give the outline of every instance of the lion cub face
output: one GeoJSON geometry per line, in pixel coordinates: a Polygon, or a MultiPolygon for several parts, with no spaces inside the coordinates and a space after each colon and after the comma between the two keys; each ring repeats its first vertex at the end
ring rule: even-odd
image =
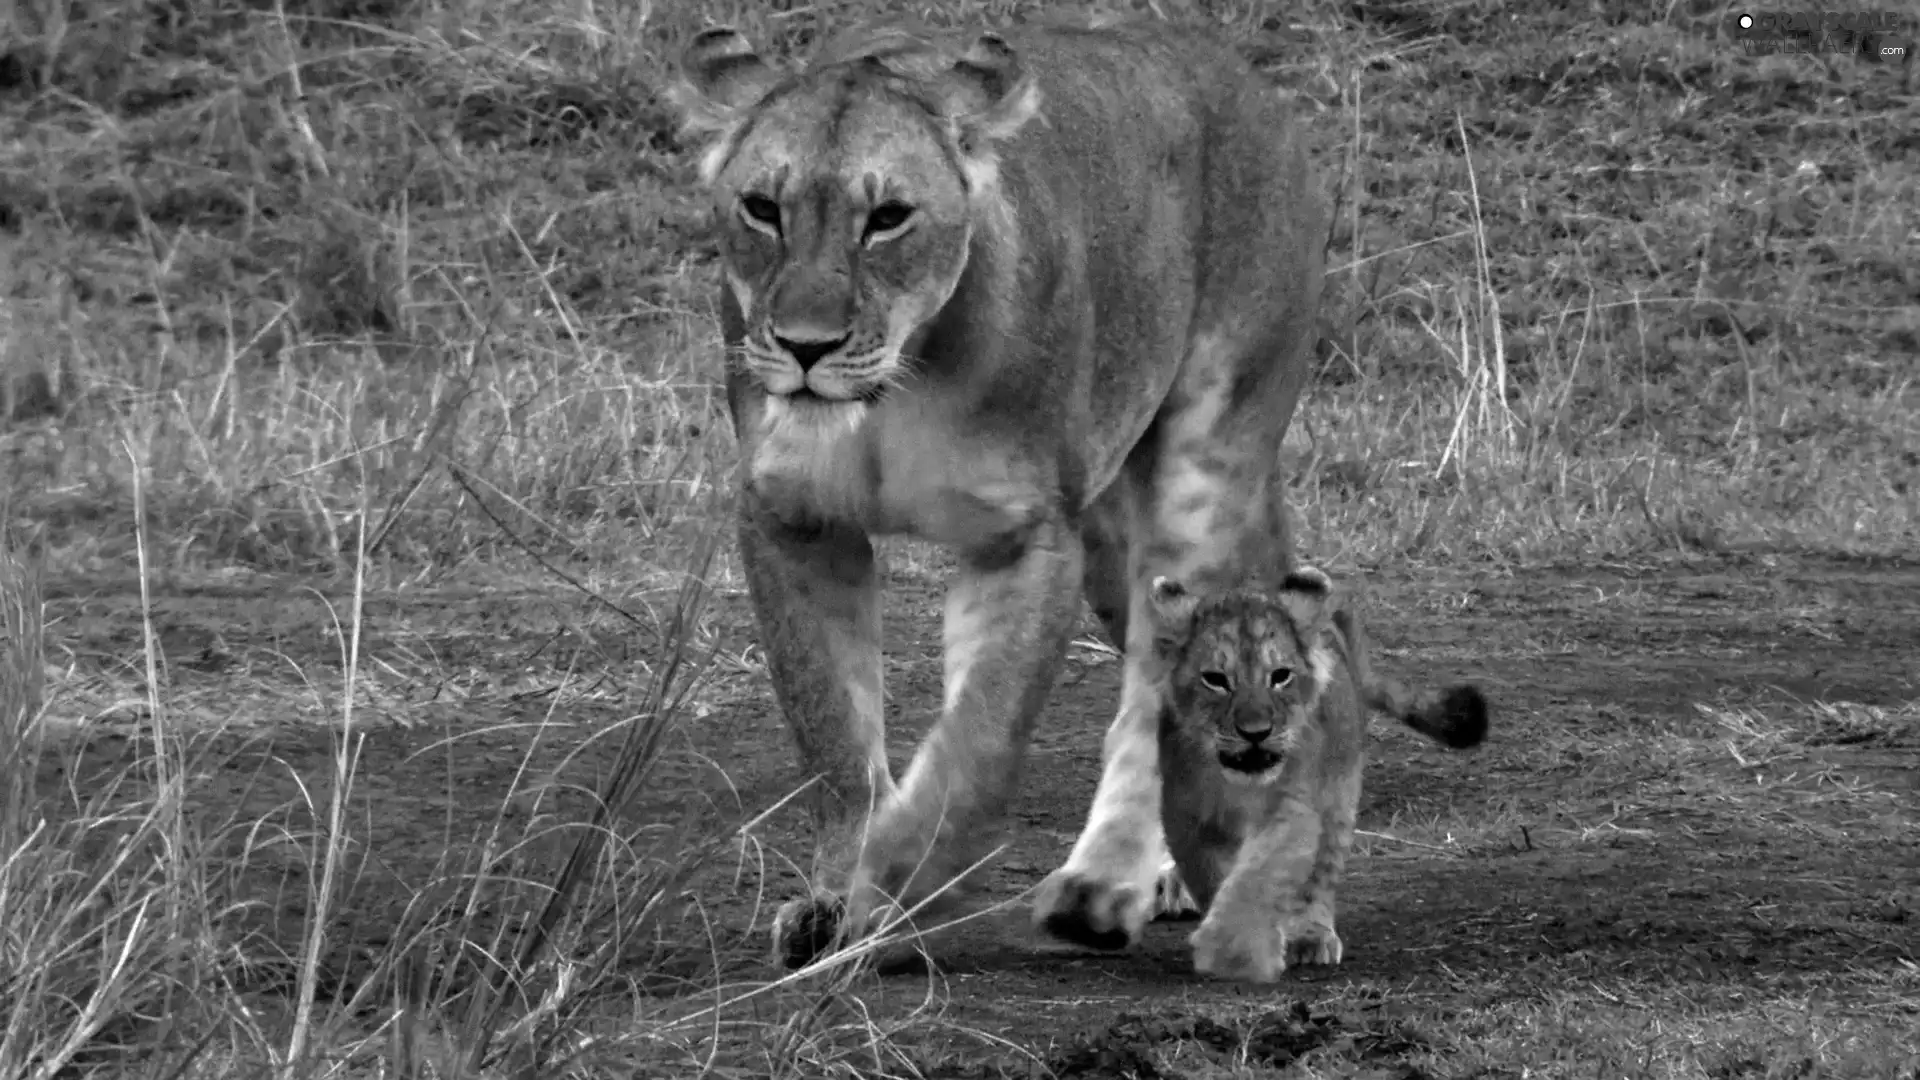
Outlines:
{"type": "Polygon", "coordinates": [[[681,61],[686,83],[676,94],[691,128],[715,137],[701,168],[713,199],[730,293],[744,320],[746,335],[738,359],[769,394],[861,408],[902,378],[910,343],[951,298],[961,278],[983,207],[991,204],[998,169],[992,143],[1013,133],[1036,113],[1038,94],[1004,41],[988,34],[959,56],[904,34],[883,35],[827,54],[804,71],[786,75],[761,59],[739,33],[722,28],[698,35],[681,61]]]}
{"type": "Polygon", "coordinates": [[[1212,754],[1230,781],[1263,784],[1278,778],[1289,757],[1308,751],[1319,737],[1315,720],[1320,697],[1333,675],[1334,659],[1322,640],[1328,626],[1332,582],[1316,568],[1304,567],[1287,577],[1278,592],[1239,591],[1209,596],[1197,595],[1175,580],[1160,576],[1151,583],[1150,606],[1154,628],[1154,654],[1168,689],[1171,708],[1162,719],[1163,735],[1212,754]]]}

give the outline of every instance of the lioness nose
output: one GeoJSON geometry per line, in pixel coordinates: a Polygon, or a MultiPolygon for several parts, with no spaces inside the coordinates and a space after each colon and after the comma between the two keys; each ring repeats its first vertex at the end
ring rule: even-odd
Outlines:
{"type": "Polygon", "coordinates": [[[835,338],[823,340],[801,340],[776,336],[775,342],[791,356],[803,372],[809,370],[822,359],[842,347],[848,341],[848,336],[844,335],[835,338]]]}
{"type": "Polygon", "coordinates": [[[1272,726],[1268,723],[1251,724],[1245,723],[1236,723],[1236,731],[1250,744],[1257,745],[1265,741],[1272,733],[1272,726]]]}

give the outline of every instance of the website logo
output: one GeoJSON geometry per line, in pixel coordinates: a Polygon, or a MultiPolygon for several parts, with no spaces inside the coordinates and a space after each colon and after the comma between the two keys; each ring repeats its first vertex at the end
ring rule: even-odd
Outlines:
{"type": "Polygon", "coordinates": [[[1910,16],[1889,10],[1858,12],[1816,11],[1775,11],[1752,9],[1728,16],[1730,34],[1743,50],[1752,53],[1828,53],[1857,54],[1871,61],[1904,62],[1911,58],[1911,35],[1901,33],[1909,27],[1910,16]]]}

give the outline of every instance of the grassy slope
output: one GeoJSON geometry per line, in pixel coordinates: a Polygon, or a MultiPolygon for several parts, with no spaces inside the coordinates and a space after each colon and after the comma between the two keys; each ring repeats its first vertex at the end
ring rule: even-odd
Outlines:
{"type": "MultiPolygon", "coordinates": [[[[0,70],[1,501],[57,575],[110,578],[134,567],[138,504],[147,578],[191,583],[253,581],[250,570],[364,577],[369,589],[568,580],[635,611],[663,604],[713,521],[731,448],[716,390],[707,255],[685,153],[655,92],[678,41],[724,5],[342,4],[275,8],[112,1],[15,6],[0,70]]],[[[1301,103],[1340,198],[1321,378],[1294,427],[1295,503],[1315,557],[1336,570],[1440,563],[1504,567],[1750,551],[1891,555],[1920,549],[1920,392],[1912,386],[1920,340],[1920,142],[1913,70],[1832,57],[1747,57],[1724,40],[1716,8],[1593,3],[1214,4],[1217,17],[1301,103]]],[[[144,946],[130,965],[166,976],[135,993],[75,972],[76,955],[16,953],[11,990],[100,1002],[5,1035],[3,1061],[119,1038],[164,984],[230,1025],[221,958],[178,953],[122,928],[144,946]]],[[[108,827],[112,799],[97,793],[76,825],[106,851],[167,850],[165,865],[112,894],[157,897],[175,938],[218,922],[221,883],[167,810],[129,797],[139,828],[108,827]]],[[[103,666],[57,655],[56,710],[75,715],[146,699],[151,717],[230,716],[239,705],[164,700],[135,640],[103,666]]],[[[791,48],[877,4],[737,5],[760,40],[791,48]]],[[[39,897],[36,918],[99,947],[98,900],[88,888],[39,897]]],[[[1489,1061],[1527,1063],[1532,1014],[1485,1017],[1489,1061]]],[[[285,1037],[252,1020],[201,1059],[238,1062],[285,1037]]],[[[384,664],[394,680],[498,666],[432,654],[384,664]]],[[[337,709],[302,677],[243,707],[337,709]]],[[[127,870],[72,844],[73,881],[106,881],[127,870]]],[[[973,20],[1032,5],[946,3],[935,14],[973,20]]],[[[5,865],[11,880],[52,880],[22,847],[5,865]]],[[[607,612],[587,617],[605,637],[636,635],[632,625],[607,612]]],[[[1764,1029],[1777,998],[1724,1021],[1764,1029]]],[[[129,774],[127,791],[169,790],[164,775],[129,774]]],[[[38,693],[14,678],[8,702],[24,716],[38,693]]],[[[699,620],[673,640],[702,645],[718,632],[699,620]]],[[[712,579],[738,585],[724,547],[712,579]]],[[[393,1055],[431,1059],[426,1035],[393,1055]]]]}

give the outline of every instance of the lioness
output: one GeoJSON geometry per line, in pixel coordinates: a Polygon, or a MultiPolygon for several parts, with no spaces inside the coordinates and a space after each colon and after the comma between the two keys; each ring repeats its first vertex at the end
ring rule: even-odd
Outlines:
{"type": "Polygon", "coordinates": [[[1182,881],[1206,916],[1190,939],[1197,972],[1271,983],[1292,964],[1339,964],[1344,949],[1335,927],[1335,895],[1351,843],[1365,754],[1367,707],[1390,714],[1414,729],[1453,749],[1477,746],[1487,731],[1487,704],[1479,688],[1463,683],[1438,694],[1419,695],[1371,671],[1361,625],[1334,601],[1332,581],[1318,569],[1303,566],[1287,576],[1274,593],[1244,589],[1201,597],[1167,576],[1154,579],[1151,590],[1153,652],[1164,689],[1158,729],[1165,833],[1182,881]]]}
{"type": "Polygon", "coordinates": [[[1305,380],[1323,274],[1326,211],[1283,101],[1226,47],[1159,25],[1102,29],[1042,28],[960,37],[890,27],[832,43],[801,72],[780,72],[731,29],[706,30],[687,47],[678,99],[690,128],[711,138],[699,168],[713,199],[725,275],[718,308],[729,359],[727,398],[740,451],[738,543],[776,695],[807,771],[821,778],[813,895],[784,905],[774,920],[775,953],[796,967],[863,925],[882,898],[913,905],[992,849],[1033,727],[1076,626],[1082,589],[1125,657],[1122,694],[1088,821],[1065,864],[1042,884],[1035,920],[1058,938],[1106,948],[1128,945],[1149,918],[1167,857],[1159,820],[1155,685],[1145,676],[1147,583],[1158,573],[1221,586],[1294,561],[1277,468],[1279,447],[1305,380]],[[908,534],[947,546],[959,564],[946,596],[943,712],[898,783],[889,771],[883,736],[880,596],[871,535],[908,534]]]}

